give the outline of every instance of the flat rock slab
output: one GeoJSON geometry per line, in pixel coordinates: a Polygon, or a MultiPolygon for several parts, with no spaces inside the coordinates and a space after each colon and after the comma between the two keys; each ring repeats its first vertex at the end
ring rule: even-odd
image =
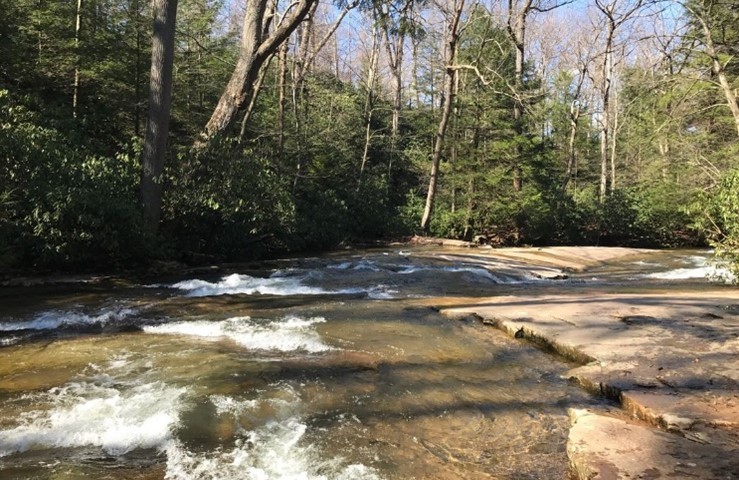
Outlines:
{"type": "Polygon", "coordinates": [[[447,299],[441,312],[454,317],[476,316],[518,338],[525,338],[541,344],[583,365],[570,370],[569,375],[589,390],[617,400],[636,419],[646,422],[641,425],[622,424],[613,419],[592,419],[573,429],[576,436],[581,430],[606,428],[603,439],[594,433],[570,438],[578,443],[572,450],[579,464],[587,465],[580,478],[739,478],[739,416],[739,290],[732,288],[707,288],[701,291],[680,291],[672,289],[663,293],[612,293],[590,289],[561,295],[531,292],[521,295],[456,300],[447,299]],[[603,442],[618,432],[616,425],[624,431],[620,435],[623,445],[610,444],[613,451],[607,460],[600,461],[603,442]],[[585,461],[588,451],[597,460],[585,461]],[[641,459],[637,465],[628,458],[632,457],[641,459]]]}
{"type": "Polygon", "coordinates": [[[728,446],[720,446],[697,443],[677,435],[610,417],[599,415],[583,410],[571,410],[572,427],[569,434],[567,450],[572,471],[577,479],[590,480],[651,479],[720,479],[725,480],[739,478],[739,453],[728,446]]]}

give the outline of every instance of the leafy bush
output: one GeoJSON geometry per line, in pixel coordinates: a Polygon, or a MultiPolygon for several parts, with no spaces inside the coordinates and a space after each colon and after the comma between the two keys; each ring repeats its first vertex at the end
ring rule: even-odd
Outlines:
{"type": "Polygon", "coordinates": [[[0,253],[1,265],[8,267],[30,264],[39,267],[73,266],[77,268],[94,268],[124,264],[146,256],[150,250],[146,237],[141,233],[137,192],[136,151],[111,158],[96,156],[73,144],[60,131],[42,126],[35,113],[26,108],[22,98],[13,98],[5,91],[0,91],[0,158],[6,159],[0,167],[0,181],[4,188],[0,195],[0,238],[9,239],[0,253]]]}
{"type": "Polygon", "coordinates": [[[693,226],[703,232],[715,250],[717,256],[729,262],[732,271],[735,275],[739,274],[739,170],[735,169],[726,173],[718,187],[711,191],[701,193],[685,211],[695,220],[693,226]]]}
{"type": "Polygon", "coordinates": [[[168,182],[164,203],[162,234],[170,238],[180,256],[192,253],[205,253],[233,260],[260,257],[284,248],[294,227],[295,217],[295,208],[289,194],[289,188],[272,167],[269,160],[248,149],[239,148],[226,139],[212,144],[206,149],[199,151],[186,150],[179,157],[176,164],[165,171],[168,182]]]}

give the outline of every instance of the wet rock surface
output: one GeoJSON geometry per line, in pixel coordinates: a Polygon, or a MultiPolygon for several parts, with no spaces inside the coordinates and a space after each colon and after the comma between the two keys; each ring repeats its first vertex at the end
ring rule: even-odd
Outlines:
{"type": "Polygon", "coordinates": [[[473,315],[517,338],[525,338],[581,364],[568,373],[569,377],[592,392],[617,400],[634,421],[608,417],[585,411],[573,412],[568,451],[574,478],[591,479],[674,478],[739,479],[739,310],[734,307],[739,301],[739,291],[721,286],[707,288],[675,287],[661,291],[645,289],[645,293],[620,293],[629,288],[612,288],[593,288],[571,289],[565,294],[553,294],[549,291],[532,289],[523,294],[476,299],[456,307],[450,301],[442,312],[457,319],[473,315]]]}
{"type": "Polygon", "coordinates": [[[701,443],[663,431],[609,417],[594,414],[584,410],[570,410],[572,425],[569,435],[567,449],[572,471],[576,478],[591,479],[708,479],[734,479],[739,471],[739,459],[731,445],[701,443]]]}

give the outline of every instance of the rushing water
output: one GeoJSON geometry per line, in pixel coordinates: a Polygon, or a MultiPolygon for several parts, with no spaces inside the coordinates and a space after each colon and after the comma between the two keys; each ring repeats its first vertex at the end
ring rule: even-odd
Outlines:
{"type": "Polygon", "coordinates": [[[635,279],[660,284],[711,275],[705,252],[655,255],[625,261],[562,280],[546,280],[515,265],[465,253],[432,255],[425,250],[356,253],[286,261],[277,268],[244,270],[146,285],[105,287],[83,284],[43,290],[17,289],[4,293],[0,321],[0,478],[74,479],[79,478],[146,479],[339,479],[566,478],[565,442],[569,425],[566,408],[588,406],[606,407],[561,377],[572,366],[477,322],[448,320],[429,307],[437,296],[487,296],[518,289],[569,288],[635,279]]]}

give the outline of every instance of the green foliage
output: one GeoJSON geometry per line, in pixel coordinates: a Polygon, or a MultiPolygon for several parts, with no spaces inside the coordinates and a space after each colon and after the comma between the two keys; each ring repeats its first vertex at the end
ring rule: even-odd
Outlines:
{"type": "Polygon", "coordinates": [[[288,186],[272,168],[268,160],[248,149],[239,148],[227,140],[211,143],[207,149],[196,151],[186,150],[179,157],[176,165],[164,172],[169,182],[165,199],[163,234],[172,239],[177,251],[182,255],[193,253],[207,253],[230,259],[261,257],[272,252],[289,241],[289,236],[294,227],[295,208],[288,194],[288,186]]]}
{"type": "Polygon", "coordinates": [[[739,170],[735,169],[726,172],[717,188],[698,195],[694,202],[688,207],[687,212],[694,220],[694,226],[706,234],[718,257],[727,260],[734,275],[739,274],[739,170]]]}
{"type": "Polygon", "coordinates": [[[110,266],[147,255],[147,240],[140,230],[136,188],[136,152],[123,153],[113,157],[96,156],[71,143],[57,130],[39,126],[38,117],[5,90],[0,90],[0,157],[6,160],[0,165],[0,182],[3,186],[0,222],[0,237],[6,241],[2,257],[4,266],[34,265],[38,267],[75,266],[80,268],[110,266]]]}
{"type": "MultiPolygon", "coordinates": [[[[433,140],[439,122],[439,90],[444,71],[438,64],[443,33],[432,26],[425,32],[406,2],[393,2],[380,19],[391,37],[406,34],[418,56],[413,89],[406,89],[398,137],[390,139],[392,108],[382,82],[374,87],[366,113],[367,93],[361,79],[337,78],[320,55],[300,84],[294,77],[294,51],[288,53],[286,85],[279,85],[279,61],[272,61],[242,139],[221,139],[197,150],[190,147],[208,119],[228,79],[238,47],[238,31],[219,25],[224,0],[179,0],[170,148],[165,170],[163,222],[157,239],[142,232],[139,208],[139,155],[147,108],[151,20],[145,0],[90,0],[82,3],[79,42],[75,42],[76,1],[0,0],[0,145],[0,267],[111,268],[161,258],[231,260],[269,256],[284,252],[331,248],[342,242],[385,238],[417,232],[424,206],[433,140]],[[71,109],[75,69],[80,73],[77,109],[71,109]],[[364,159],[367,123],[370,137],[364,159]]],[[[444,147],[432,234],[470,239],[481,234],[500,244],[583,244],[678,246],[702,241],[682,207],[696,198],[690,217],[727,256],[735,255],[734,180],[728,175],[722,187],[701,196],[732,163],[738,152],[733,121],[721,105],[725,103],[714,83],[665,70],[626,69],[619,81],[619,124],[616,153],[618,188],[602,204],[597,193],[600,169],[594,107],[581,102],[582,114],[575,141],[576,159],[573,177],[565,189],[564,175],[569,157],[570,109],[573,103],[576,78],[568,71],[551,80],[539,78],[529,64],[522,83],[515,79],[515,54],[504,25],[482,8],[471,9],[459,42],[457,64],[478,66],[478,72],[462,67],[444,147]],[[521,167],[524,187],[517,192],[513,185],[514,169],[521,167]],[[513,106],[522,101],[523,121],[513,121],[513,106]]],[[[734,14],[714,2],[692,2],[708,11],[729,76],[736,78],[734,14]]],[[[700,73],[705,57],[677,52],[687,71],[700,73]]],[[[695,21],[686,42],[700,37],[695,21]]]]}

